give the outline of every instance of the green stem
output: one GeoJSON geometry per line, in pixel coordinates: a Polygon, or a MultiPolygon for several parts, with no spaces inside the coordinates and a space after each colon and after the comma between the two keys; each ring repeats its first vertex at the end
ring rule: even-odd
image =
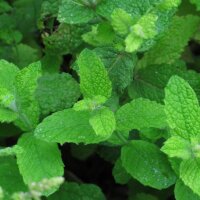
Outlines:
{"type": "Polygon", "coordinates": [[[130,141],[126,139],[120,132],[116,132],[117,137],[121,140],[123,144],[128,144],[129,142],[130,141]]]}

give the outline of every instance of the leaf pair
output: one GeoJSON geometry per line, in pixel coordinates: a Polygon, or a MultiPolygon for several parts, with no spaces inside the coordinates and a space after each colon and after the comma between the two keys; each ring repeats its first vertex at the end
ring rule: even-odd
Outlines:
{"type": "Polygon", "coordinates": [[[177,76],[173,76],[170,80],[166,88],[165,93],[166,93],[165,100],[165,110],[170,128],[171,128],[171,137],[167,140],[161,150],[166,153],[170,157],[175,157],[183,159],[179,168],[180,177],[184,184],[190,188],[196,194],[200,195],[200,187],[198,178],[198,174],[200,174],[200,170],[199,166],[200,162],[199,157],[199,145],[200,115],[200,109],[198,100],[195,93],[188,83],[181,78],[177,76]]]}
{"type": "Polygon", "coordinates": [[[109,79],[107,71],[104,66],[99,57],[95,53],[91,51],[86,49],[80,55],[78,59],[78,71],[80,78],[80,88],[84,97],[84,99],[76,103],[73,108],[67,109],[56,113],[44,119],[44,121],[36,127],[35,134],[37,137],[49,142],[57,142],[62,144],[66,142],[81,143],[97,143],[104,140],[108,139],[111,135],[115,128],[115,120],[114,113],[108,108],[101,105],[107,101],[111,95],[112,89],[111,81],[109,79]]]}
{"type": "Polygon", "coordinates": [[[1,121],[12,122],[10,121],[15,121],[15,124],[19,126],[22,130],[28,131],[33,130],[36,126],[38,122],[39,118],[39,108],[34,94],[37,84],[37,80],[40,75],[41,66],[39,62],[32,64],[26,68],[22,69],[21,71],[14,65],[3,60],[0,60],[0,70],[1,74],[0,81],[0,89],[1,93],[0,98],[0,103],[1,121]]]}
{"type": "MultiPolygon", "coordinates": [[[[134,140],[128,144],[123,146],[121,150],[121,157],[122,165],[125,170],[129,174],[144,185],[159,189],[167,188],[175,183],[176,177],[165,155],[159,149],[156,145],[145,141],[139,140],[134,140]]],[[[117,124],[117,129],[119,132],[124,131],[129,131],[135,129],[140,130],[140,131],[146,128],[153,128],[162,129],[167,126],[166,121],[166,116],[164,110],[164,106],[155,102],[145,99],[140,98],[132,101],[126,104],[119,109],[116,114],[117,124]]],[[[115,175],[116,179],[123,182],[127,180],[127,175],[122,174],[119,178],[115,168],[115,175]]]]}

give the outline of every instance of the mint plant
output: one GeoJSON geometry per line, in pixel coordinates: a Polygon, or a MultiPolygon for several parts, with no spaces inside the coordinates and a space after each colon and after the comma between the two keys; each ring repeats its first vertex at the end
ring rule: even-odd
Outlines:
{"type": "Polygon", "coordinates": [[[200,200],[200,139],[199,135],[200,125],[200,76],[199,72],[200,24],[200,4],[198,0],[45,0],[23,0],[9,1],[1,0],[0,5],[0,190],[0,200],[77,200],[81,199],[94,200],[167,200],[171,199],[182,200],[200,200]]]}

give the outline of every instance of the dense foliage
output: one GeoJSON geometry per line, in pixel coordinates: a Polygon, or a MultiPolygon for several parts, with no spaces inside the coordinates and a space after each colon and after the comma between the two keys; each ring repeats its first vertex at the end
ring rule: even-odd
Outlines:
{"type": "Polygon", "coordinates": [[[200,200],[200,73],[200,0],[194,0],[36,0],[0,0],[0,7],[0,194],[0,200],[114,200],[200,200]]]}

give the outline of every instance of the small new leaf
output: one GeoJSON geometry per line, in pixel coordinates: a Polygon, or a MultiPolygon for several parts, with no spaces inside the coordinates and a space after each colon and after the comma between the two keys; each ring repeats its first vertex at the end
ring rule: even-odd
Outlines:
{"type": "Polygon", "coordinates": [[[99,109],[93,111],[92,115],[89,120],[89,122],[92,127],[97,135],[109,138],[112,134],[115,129],[116,123],[114,114],[110,109],[106,107],[103,107],[99,109]]]}
{"type": "Polygon", "coordinates": [[[160,149],[170,157],[177,157],[183,159],[188,159],[192,156],[192,152],[191,145],[189,141],[184,139],[184,138],[177,136],[173,136],[167,140],[164,144],[164,146],[160,149]]]}
{"type": "Polygon", "coordinates": [[[111,16],[112,20],[112,22],[111,22],[114,29],[117,33],[121,35],[125,35],[129,33],[130,29],[130,27],[134,24],[134,20],[133,20],[132,16],[122,9],[115,9],[112,14],[111,16]]]}

